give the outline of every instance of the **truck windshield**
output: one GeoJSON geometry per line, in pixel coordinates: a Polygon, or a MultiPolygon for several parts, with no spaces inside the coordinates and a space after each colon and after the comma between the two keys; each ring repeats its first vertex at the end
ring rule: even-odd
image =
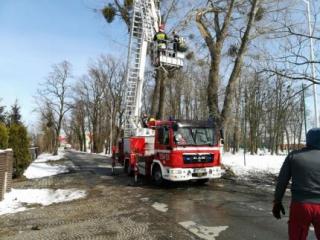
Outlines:
{"type": "Polygon", "coordinates": [[[215,136],[215,132],[213,128],[185,127],[180,127],[175,131],[174,132],[174,140],[177,145],[194,145],[198,146],[203,145],[208,145],[212,146],[217,144],[217,140],[215,136]]]}

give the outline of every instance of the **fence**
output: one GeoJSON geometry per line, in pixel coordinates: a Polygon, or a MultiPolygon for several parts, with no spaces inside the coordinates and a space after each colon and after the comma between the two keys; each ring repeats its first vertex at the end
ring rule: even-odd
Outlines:
{"type": "Polygon", "coordinates": [[[30,148],[29,149],[29,153],[31,157],[31,161],[33,161],[38,157],[39,153],[39,147],[32,147],[30,148]]]}
{"type": "Polygon", "coordinates": [[[13,154],[12,150],[0,150],[0,201],[4,199],[3,198],[5,193],[10,191],[11,189],[12,180],[13,162],[13,154]]]}

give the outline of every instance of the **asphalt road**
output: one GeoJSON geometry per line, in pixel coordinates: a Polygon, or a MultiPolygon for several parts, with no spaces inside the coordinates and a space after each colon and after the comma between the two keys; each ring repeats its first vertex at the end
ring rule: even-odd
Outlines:
{"type": "MultiPolygon", "coordinates": [[[[215,180],[204,186],[198,186],[191,183],[173,184],[162,187],[155,187],[146,179],[140,178],[137,186],[133,186],[133,180],[125,175],[120,167],[116,169],[116,174],[112,177],[111,170],[111,160],[103,156],[69,151],[67,154],[68,160],[59,163],[70,167],[71,173],[42,179],[18,181],[14,183],[14,188],[72,188],[85,189],[88,193],[87,198],[70,202],[55,204],[46,207],[34,206],[30,211],[0,216],[0,239],[21,239],[25,240],[48,239],[126,239],[167,240],[171,239],[192,240],[243,240],[255,239],[268,240],[287,239],[287,215],[280,220],[276,220],[271,216],[272,198],[272,190],[261,183],[254,184],[225,179],[215,180]]],[[[308,239],[316,239],[311,229],[308,239]]],[[[288,213],[288,197],[285,204],[288,213]]]]}
{"type": "MultiPolygon", "coordinates": [[[[141,194],[140,200],[149,206],[144,210],[149,211],[150,206],[158,211],[155,213],[165,216],[168,222],[173,225],[178,225],[202,239],[215,239],[219,240],[242,239],[280,240],[287,239],[287,227],[289,198],[287,197],[285,202],[287,215],[280,220],[274,219],[271,213],[272,203],[272,190],[264,185],[255,185],[251,183],[249,185],[226,179],[215,180],[204,186],[198,186],[192,183],[172,184],[161,187],[161,188],[154,186],[147,180],[140,177],[138,187],[133,187],[135,193],[141,194]]],[[[100,175],[110,175],[110,159],[95,156],[95,161],[93,161],[85,155],[74,153],[70,153],[70,159],[74,159],[73,163],[82,169],[91,170],[100,175]]],[[[130,185],[133,183],[133,179],[128,177],[122,173],[122,169],[119,168],[114,178],[118,183],[130,185]]],[[[309,239],[316,239],[314,235],[314,231],[310,230],[309,239]]],[[[168,230],[163,229],[164,233],[168,230]]]]}

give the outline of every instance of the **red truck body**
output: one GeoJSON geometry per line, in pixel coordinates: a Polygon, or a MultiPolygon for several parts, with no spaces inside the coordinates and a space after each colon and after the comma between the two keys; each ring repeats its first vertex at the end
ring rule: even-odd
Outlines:
{"type": "Polygon", "coordinates": [[[218,131],[213,124],[207,121],[154,121],[148,123],[149,127],[137,130],[137,136],[122,139],[119,143],[118,149],[118,160],[129,174],[135,172],[153,178],[155,182],[160,183],[164,180],[175,181],[186,181],[191,180],[206,181],[210,179],[221,177],[220,131],[218,131]]]}

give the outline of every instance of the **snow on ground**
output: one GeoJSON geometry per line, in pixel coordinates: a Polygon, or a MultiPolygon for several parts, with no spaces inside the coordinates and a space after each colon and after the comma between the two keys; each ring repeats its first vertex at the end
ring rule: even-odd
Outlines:
{"type": "Polygon", "coordinates": [[[55,175],[63,173],[69,172],[68,168],[66,166],[60,165],[51,165],[47,163],[31,163],[29,167],[26,170],[23,175],[28,179],[32,179],[46,177],[55,175]]]}
{"type": "MultiPolygon", "coordinates": [[[[30,205],[39,204],[45,206],[55,203],[62,202],[71,201],[77,199],[86,197],[86,193],[84,190],[70,189],[64,190],[60,189],[56,190],[52,189],[12,189],[10,193],[5,194],[4,200],[0,202],[0,215],[5,214],[19,212],[24,211],[30,209],[30,205]]],[[[58,155],[54,156],[48,153],[42,154],[35,160],[29,166],[24,173],[24,176],[29,179],[39,178],[51,176],[67,172],[69,171],[67,167],[63,165],[53,164],[46,163],[49,161],[55,161],[60,160],[64,158],[64,154],[61,150],[58,155]]]]}
{"type": "Polygon", "coordinates": [[[50,189],[12,189],[10,193],[5,194],[4,200],[0,202],[0,215],[24,211],[31,208],[26,207],[29,205],[36,204],[40,204],[44,206],[50,205],[54,203],[65,202],[83,198],[86,196],[86,191],[83,190],[71,189],[64,190],[60,189],[56,190],[50,189]]]}
{"type": "Polygon", "coordinates": [[[46,162],[51,161],[55,161],[60,160],[64,158],[64,153],[60,151],[57,156],[53,156],[52,154],[45,153],[38,156],[38,158],[33,161],[25,171],[23,175],[27,178],[30,179],[46,177],[55,175],[68,172],[69,171],[67,167],[63,165],[54,165],[46,163],[46,162]]]}
{"type": "Polygon", "coordinates": [[[233,171],[237,177],[243,178],[247,178],[249,176],[262,174],[272,174],[277,175],[285,159],[286,155],[272,155],[268,153],[262,153],[255,155],[251,155],[246,153],[244,162],[244,156],[243,152],[234,154],[230,153],[222,153],[222,163],[233,171]]]}
{"type": "Polygon", "coordinates": [[[159,211],[163,212],[167,212],[168,210],[168,205],[167,205],[163,203],[161,203],[155,202],[152,206],[153,208],[159,211]]]}
{"type": "Polygon", "coordinates": [[[188,221],[184,222],[179,222],[180,225],[192,233],[196,235],[201,239],[208,240],[213,240],[217,239],[214,237],[219,237],[220,233],[226,230],[230,226],[215,226],[209,227],[211,226],[206,226],[200,225],[192,221],[188,221]]]}
{"type": "Polygon", "coordinates": [[[41,162],[56,161],[60,160],[64,158],[64,152],[60,151],[59,150],[58,155],[54,156],[52,154],[46,153],[40,154],[37,159],[36,159],[33,161],[38,163],[41,162]]]}

